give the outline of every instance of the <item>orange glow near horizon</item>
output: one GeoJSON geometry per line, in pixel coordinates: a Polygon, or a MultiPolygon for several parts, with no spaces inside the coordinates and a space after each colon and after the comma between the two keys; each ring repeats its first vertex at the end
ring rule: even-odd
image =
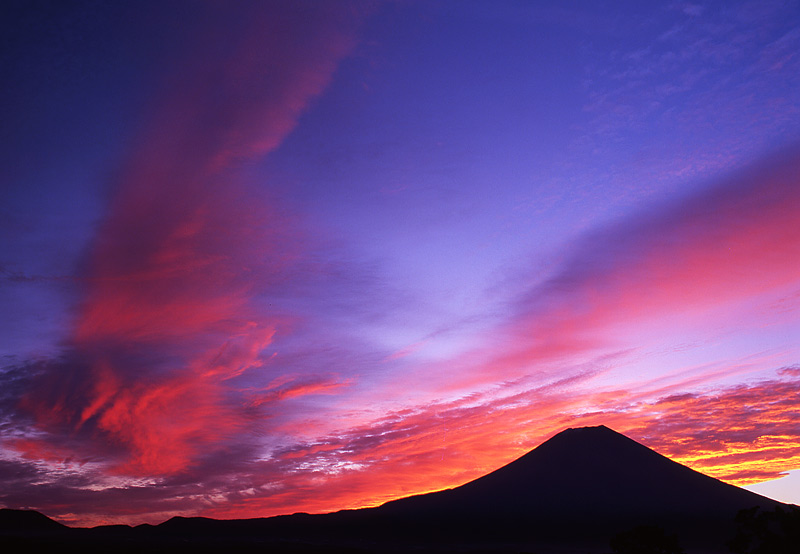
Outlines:
{"type": "Polygon", "coordinates": [[[780,434],[781,429],[790,429],[793,424],[790,414],[777,405],[786,393],[800,391],[800,383],[789,381],[763,383],[747,389],[737,388],[684,399],[657,402],[622,411],[599,412],[576,417],[567,414],[575,400],[566,397],[532,400],[546,412],[565,414],[543,419],[535,408],[503,407],[504,402],[472,409],[456,403],[449,406],[435,406],[404,417],[391,418],[368,428],[351,430],[353,442],[338,439],[287,452],[282,458],[306,469],[293,474],[263,495],[254,494],[202,512],[210,517],[229,518],[255,517],[303,511],[312,513],[375,506],[396,498],[454,487],[484,475],[514,460],[551,436],[568,427],[606,425],[697,471],[738,486],[774,479],[790,469],[800,468],[800,443],[790,434],[780,434]],[[701,408],[710,404],[742,403],[731,412],[738,424],[727,438],[726,431],[732,420],[723,420],[701,408]],[[357,449],[364,436],[381,437],[362,452],[357,449]],[[740,415],[759,406],[757,417],[739,421],[740,415]],[[514,433],[513,429],[524,429],[525,433],[514,433]]]}

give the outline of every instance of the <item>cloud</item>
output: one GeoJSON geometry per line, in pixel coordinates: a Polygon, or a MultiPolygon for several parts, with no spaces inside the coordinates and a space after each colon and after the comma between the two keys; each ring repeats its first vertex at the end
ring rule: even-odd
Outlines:
{"type": "Polygon", "coordinates": [[[762,298],[792,294],[800,284],[795,263],[800,257],[800,225],[796,216],[800,209],[800,188],[796,179],[800,171],[800,147],[796,146],[724,178],[701,193],[658,206],[589,233],[569,247],[563,259],[547,279],[531,287],[510,304],[511,321],[495,332],[494,344],[466,355],[457,366],[467,369],[442,386],[463,387],[515,378],[534,372],[549,373],[543,368],[574,366],[610,351],[643,346],[629,343],[629,337],[651,332],[662,340],[677,328],[685,332],[703,327],[726,312],[762,298]]]}
{"type": "Polygon", "coordinates": [[[4,486],[0,501],[9,506],[33,506],[66,521],[94,521],[159,522],[176,513],[235,518],[262,516],[299,511],[316,512],[378,504],[397,497],[459,485],[505,465],[566,427],[604,424],[626,434],[661,453],[702,472],[740,485],[777,477],[800,464],[800,443],[796,425],[800,404],[800,383],[792,377],[668,396],[642,401],[622,390],[594,395],[574,395],[569,389],[535,388],[509,395],[500,387],[489,393],[392,412],[379,420],[337,432],[317,440],[285,447],[257,460],[251,451],[232,451],[204,460],[205,467],[193,467],[185,474],[162,478],[156,488],[131,481],[111,481],[99,487],[94,467],[63,466],[61,475],[25,460],[5,461],[4,486]]]}
{"type": "Polygon", "coordinates": [[[287,374],[276,379],[262,390],[250,391],[251,397],[248,406],[255,407],[263,404],[307,395],[320,394],[331,394],[348,384],[334,377],[316,376],[309,378],[293,378],[287,374]]]}
{"type": "Polygon", "coordinates": [[[653,418],[633,433],[659,451],[698,470],[738,485],[743,485],[778,477],[782,472],[800,465],[800,437],[794,424],[800,412],[800,407],[795,400],[800,383],[794,378],[783,380],[767,380],[751,385],[742,385],[704,394],[688,394],[666,397],[649,405],[653,418]]]}
{"type": "Polygon", "coordinates": [[[83,290],[64,359],[50,362],[24,393],[19,407],[35,421],[35,431],[6,443],[30,459],[67,460],[75,452],[105,462],[107,472],[133,476],[165,476],[185,471],[250,431],[254,411],[288,398],[334,391],[342,383],[308,377],[254,401],[242,380],[263,367],[276,333],[289,328],[294,315],[271,307],[269,300],[303,279],[309,238],[301,226],[278,207],[264,185],[245,177],[244,167],[274,150],[293,129],[302,114],[329,83],[339,63],[353,49],[360,8],[344,5],[296,4],[276,6],[244,2],[224,9],[214,4],[199,5],[200,14],[189,23],[187,50],[173,63],[116,179],[113,196],[79,277],[83,290]]]}
{"type": "Polygon", "coordinates": [[[532,311],[559,312],[548,298],[580,295],[572,304],[585,301],[589,304],[581,311],[574,305],[569,312],[609,317],[616,312],[624,312],[626,316],[646,316],[654,309],[662,310],[679,298],[681,309],[700,308],[795,283],[797,279],[791,270],[793,257],[800,249],[795,215],[800,204],[800,193],[797,186],[797,147],[724,180],[706,192],[646,212],[590,235],[574,247],[572,254],[556,275],[532,292],[527,300],[527,309],[532,311]]]}

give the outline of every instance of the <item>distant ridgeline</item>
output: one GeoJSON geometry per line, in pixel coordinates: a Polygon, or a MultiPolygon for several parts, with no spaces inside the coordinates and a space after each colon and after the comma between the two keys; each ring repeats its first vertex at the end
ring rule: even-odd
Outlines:
{"type": "Polygon", "coordinates": [[[36,512],[0,510],[0,545],[3,552],[45,549],[49,551],[112,552],[315,552],[541,552],[615,554],[676,554],[684,552],[751,554],[797,554],[800,550],[800,508],[786,505],[693,471],[604,426],[567,429],[515,461],[483,477],[456,488],[395,500],[379,507],[315,515],[305,514],[246,520],[220,520],[176,517],[157,526],[103,526],[90,529],[73,529],[61,525],[36,512]]]}

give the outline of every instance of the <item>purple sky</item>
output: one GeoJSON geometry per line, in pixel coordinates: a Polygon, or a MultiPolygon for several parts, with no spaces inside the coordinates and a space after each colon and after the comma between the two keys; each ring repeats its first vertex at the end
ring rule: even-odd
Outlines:
{"type": "Polygon", "coordinates": [[[83,2],[10,1],[3,6],[0,300],[0,506],[36,509],[70,524],[159,522],[174,514],[240,517],[374,505],[390,498],[452,486],[503,465],[565,427],[604,423],[691,467],[736,484],[752,485],[800,468],[800,217],[800,7],[791,2],[277,2],[83,2]]]}

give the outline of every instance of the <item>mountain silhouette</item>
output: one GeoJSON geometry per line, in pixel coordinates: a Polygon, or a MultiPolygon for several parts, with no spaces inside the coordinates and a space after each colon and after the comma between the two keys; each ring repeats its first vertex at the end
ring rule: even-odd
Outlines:
{"type": "Polygon", "coordinates": [[[704,475],[669,459],[627,437],[604,426],[567,429],[548,440],[526,455],[487,475],[456,488],[392,501],[376,509],[378,513],[408,521],[418,519],[430,528],[438,527],[442,532],[454,530],[468,522],[472,533],[495,538],[501,537],[523,539],[532,535],[562,543],[567,537],[577,542],[583,539],[591,542],[612,530],[621,531],[640,525],[656,524],[678,530],[689,540],[702,543],[713,542],[712,534],[727,534],[732,520],[740,509],[757,506],[770,510],[777,505],[775,501],[704,475]]]}
{"type": "Polygon", "coordinates": [[[734,518],[739,510],[758,507],[769,511],[783,504],[693,471],[606,427],[567,428],[527,454],[491,473],[456,488],[394,500],[379,507],[313,515],[303,514],[244,520],[220,520],[176,517],[156,526],[113,526],[90,529],[46,528],[40,533],[12,533],[3,522],[9,511],[0,512],[0,537],[18,536],[32,540],[38,536],[57,537],[61,544],[79,545],[81,552],[111,548],[124,553],[124,548],[171,551],[214,552],[234,548],[238,551],[305,552],[366,552],[439,551],[607,553],[610,538],[638,527],[659,528],[677,535],[689,553],[727,553],[724,543],[734,535],[734,518]]]}
{"type": "Polygon", "coordinates": [[[387,513],[416,513],[445,511],[464,515],[494,513],[508,515],[521,513],[545,517],[551,514],[566,514],[617,517],[653,515],[661,517],[666,516],[729,515],[731,507],[745,507],[774,502],[756,494],[702,474],[669,459],[627,437],[604,426],[566,429],[527,454],[494,472],[454,489],[392,501],[378,509],[387,513]]]}

